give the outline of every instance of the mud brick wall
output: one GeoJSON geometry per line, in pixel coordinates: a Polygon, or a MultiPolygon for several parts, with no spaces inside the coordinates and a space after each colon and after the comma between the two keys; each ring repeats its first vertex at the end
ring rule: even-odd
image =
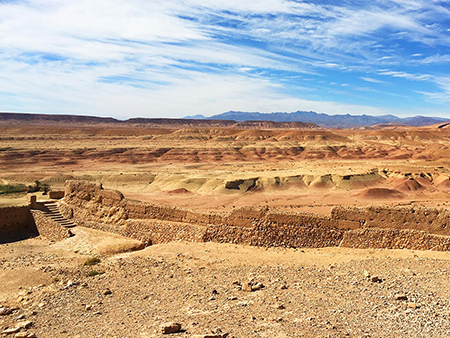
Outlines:
{"type": "Polygon", "coordinates": [[[92,183],[83,183],[79,181],[68,181],[66,185],[65,198],[66,207],[65,216],[109,223],[129,219],[155,219],[176,222],[181,222],[201,225],[220,224],[231,226],[243,226],[252,227],[255,221],[267,220],[277,224],[313,224],[318,226],[341,227],[354,228],[355,222],[336,222],[325,216],[305,213],[301,215],[278,212],[273,211],[269,212],[266,208],[245,207],[234,210],[228,213],[213,213],[199,212],[180,208],[126,200],[120,192],[112,190],[103,189],[100,185],[92,183]],[[72,212],[69,207],[73,208],[72,212]]]}
{"type": "Polygon", "coordinates": [[[0,242],[6,242],[12,240],[18,240],[30,237],[31,236],[37,236],[38,232],[34,224],[33,218],[31,214],[28,206],[22,206],[20,207],[10,207],[0,208],[0,242]]]}
{"type": "Polygon", "coordinates": [[[184,222],[200,224],[208,224],[211,220],[211,215],[204,213],[174,207],[149,204],[133,201],[126,200],[122,194],[118,191],[103,189],[101,185],[79,181],[67,181],[65,188],[65,196],[64,200],[65,206],[63,211],[66,217],[71,217],[85,219],[92,221],[99,221],[107,223],[130,219],[156,219],[177,222],[184,222]]]}
{"type": "Polygon", "coordinates": [[[128,220],[123,222],[119,225],[108,224],[90,221],[78,220],[79,225],[86,227],[113,233],[139,240],[146,246],[154,244],[166,243],[179,240],[197,242],[202,242],[206,228],[206,227],[183,223],[163,221],[153,220],[128,220]]]}
{"type": "Polygon", "coordinates": [[[330,216],[305,213],[291,213],[251,207],[241,208],[228,213],[204,213],[180,208],[150,204],[126,200],[119,191],[105,190],[100,185],[76,181],[67,181],[66,186],[65,197],[60,206],[61,212],[68,218],[74,217],[82,225],[116,233],[141,240],[147,245],[177,240],[222,242],[261,246],[310,247],[342,246],[356,248],[407,248],[421,250],[434,250],[445,251],[450,250],[450,228],[450,212],[444,209],[408,207],[376,207],[357,208],[335,207],[330,216]]]}
{"type": "Polygon", "coordinates": [[[341,245],[342,247],[357,248],[375,248],[402,249],[423,250],[450,251],[450,237],[429,234],[425,232],[416,230],[381,229],[360,229],[358,230],[353,230],[345,233],[341,245]]]}
{"type": "Polygon", "coordinates": [[[4,234],[13,232],[17,231],[21,228],[27,229],[30,219],[29,211],[29,207],[24,206],[22,207],[10,207],[0,208],[0,234],[4,234]]]}
{"type": "Polygon", "coordinates": [[[68,238],[72,236],[72,234],[69,229],[66,229],[50,218],[45,216],[42,211],[36,210],[30,210],[35,223],[37,229],[40,235],[54,241],[60,241],[64,239],[68,238]]]}
{"type": "Polygon", "coordinates": [[[241,244],[265,247],[309,247],[313,248],[335,246],[339,246],[345,231],[328,228],[320,228],[312,226],[290,225],[276,225],[269,223],[263,223],[257,225],[252,228],[247,227],[213,226],[208,227],[203,240],[224,243],[230,243],[241,244]]]}
{"type": "Polygon", "coordinates": [[[330,217],[324,215],[320,215],[311,213],[302,212],[292,213],[276,211],[269,211],[264,218],[264,219],[274,224],[285,225],[294,225],[303,224],[321,227],[325,227],[348,230],[349,229],[356,229],[360,227],[360,223],[353,220],[338,219],[334,219],[330,217]]]}
{"type": "Polygon", "coordinates": [[[379,206],[371,206],[364,208],[355,208],[337,207],[332,210],[332,218],[338,221],[348,221],[359,222],[363,228],[378,228],[401,229],[407,229],[425,231],[430,233],[439,235],[450,236],[450,211],[445,209],[441,209],[418,207],[392,207],[388,208],[379,206]]]}

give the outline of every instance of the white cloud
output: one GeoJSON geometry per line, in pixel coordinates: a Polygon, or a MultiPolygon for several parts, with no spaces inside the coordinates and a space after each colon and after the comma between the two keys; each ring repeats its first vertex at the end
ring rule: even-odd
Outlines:
{"type": "Polygon", "coordinates": [[[431,76],[427,74],[414,74],[401,71],[400,71],[381,70],[379,74],[382,75],[389,76],[411,80],[420,81],[430,80],[431,76]]]}
{"type": "Polygon", "coordinates": [[[361,77],[359,78],[367,82],[376,83],[386,83],[383,81],[379,80],[368,77],[361,77]]]}
{"type": "MultiPolygon", "coordinates": [[[[244,1],[240,0],[128,0],[81,0],[69,2],[61,0],[29,0],[21,2],[0,2],[0,98],[7,107],[15,107],[19,110],[60,112],[158,116],[182,116],[195,113],[192,109],[201,109],[204,114],[232,109],[243,110],[287,110],[308,109],[340,113],[347,112],[383,113],[383,109],[339,103],[329,99],[322,102],[304,99],[305,90],[296,82],[297,93],[279,84],[304,74],[324,77],[330,74],[345,74],[347,78],[327,79],[327,83],[336,83],[353,88],[349,83],[365,73],[377,73],[374,68],[384,60],[393,59],[389,66],[401,59],[394,49],[388,50],[385,39],[380,37],[379,32],[388,31],[406,41],[446,45],[449,41],[442,31],[441,25],[433,26],[434,21],[446,14],[445,7],[423,1],[398,0],[388,9],[385,1],[376,1],[371,5],[310,3],[285,0],[244,1]]],[[[395,69],[379,71],[379,75],[398,77],[414,81],[435,81],[434,76],[395,69]]],[[[428,64],[447,61],[448,54],[425,58],[422,62],[428,64]]],[[[359,77],[365,81],[380,85],[383,81],[370,77],[359,77]]]]}
{"type": "Polygon", "coordinates": [[[436,55],[430,56],[420,61],[421,62],[426,64],[427,63],[443,63],[450,62],[450,55],[446,54],[447,55],[438,55],[440,54],[436,55]]]}
{"type": "Polygon", "coordinates": [[[394,58],[391,56],[384,56],[380,58],[378,58],[378,61],[387,60],[394,58]]]}

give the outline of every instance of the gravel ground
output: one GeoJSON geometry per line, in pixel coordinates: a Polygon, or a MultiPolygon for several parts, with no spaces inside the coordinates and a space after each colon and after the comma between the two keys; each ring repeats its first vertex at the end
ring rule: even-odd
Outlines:
{"type": "Polygon", "coordinates": [[[100,258],[101,262],[93,267],[82,265],[88,256],[60,251],[46,251],[46,245],[39,246],[36,252],[22,253],[20,248],[27,246],[25,241],[0,247],[1,283],[7,283],[4,276],[10,273],[30,273],[30,279],[18,279],[16,287],[0,304],[13,310],[11,314],[0,316],[0,331],[14,327],[26,320],[31,321],[31,327],[20,330],[40,337],[188,337],[192,336],[205,337],[207,333],[216,332],[210,337],[220,337],[227,333],[232,337],[448,337],[450,330],[450,278],[450,254],[393,250],[363,250],[336,248],[299,250],[293,249],[269,249],[245,247],[227,244],[199,243],[173,243],[151,247],[139,252],[100,258]],[[175,322],[182,324],[182,332],[166,335],[160,333],[162,323],[175,322]],[[41,279],[47,282],[35,287],[32,281],[37,274],[42,274],[41,279]],[[94,270],[102,274],[95,276],[87,276],[94,270]],[[260,290],[247,291],[251,287],[260,290]]]}

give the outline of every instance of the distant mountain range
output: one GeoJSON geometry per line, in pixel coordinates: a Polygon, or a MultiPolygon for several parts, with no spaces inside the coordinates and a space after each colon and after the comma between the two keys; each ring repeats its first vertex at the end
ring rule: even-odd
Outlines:
{"type": "Polygon", "coordinates": [[[404,118],[400,118],[393,115],[374,116],[368,115],[331,115],[309,111],[298,111],[290,113],[268,113],[232,111],[208,117],[198,115],[175,119],[171,118],[132,118],[125,120],[119,120],[114,118],[90,116],[18,113],[0,112],[0,122],[12,124],[23,123],[40,125],[45,124],[87,124],[98,125],[102,124],[115,125],[140,125],[148,127],[214,127],[237,128],[314,128],[318,126],[328,128],[347,128],[370,127],[375,125],[392,126],[400,125],[415,126],[425,126],[450,122],[450,118],[431,117],[419,116],[404,118]]]}
{"type": "Polygon", "coordinates": [[[402,118],[392,115],[373,116],[369,115],[330,115],[322,113],[318,113],[311,111],[299,111],[288,113],[277,112],[273,113],[246,112],[236,111],[230,111],[224,113],[208,117],[202,115],[188,116],[184,119],[192,119],[223,120],[246,121],[262,121],[285,122],[295,122],[314,123],[321,127],[334,128],[368,127],[379,124],[395,124],[413,126],[426,126],[446,122],[450,122],[450,118],[418,116],[402,118]]]}
{"type": "Polygon", "coordinates": [[[67,115],[24,113],[16,113],[0,112],[0,123],[8,125],[71,125],[110,126],[121,126],[125,125],[139,127],[172,128],[223,128],[246,129],[272,129],[276,128],[291,129],[307,129],[318,128],[314,123],[290,122],[258,121],[241,121],[214,119],[205,119],[205,117],[198,119],[192,118],[188,119],[176,118],[132,118],[125,120],[120,120],[109,117],[83,116],[77,115],[67,115]]]}

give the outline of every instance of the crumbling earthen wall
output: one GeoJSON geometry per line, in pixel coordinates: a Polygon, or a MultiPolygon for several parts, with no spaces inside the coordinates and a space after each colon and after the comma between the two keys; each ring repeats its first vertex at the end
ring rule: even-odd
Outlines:
{"type": "Polygon", "coordinates": [[[64,202],[62,210],[66,217],[71,217],[93,221],[100,221],[106,223],[115,223],[129,219],[153,219],[202,225],[206,226],[211,224],[233,226],[252,227],[254,222],[264,220],[280,225],[289,224],[312,224],[318,226],[349,229],[358,227],[360,223],[348,221],[337,222],[326,216],[309,213],[289,213],[270,211],[266,208],[245,207],[234,210],[228,213],[212,213],[200,212],[181,208],[127,200],[119,191],[103,189],[101,185],[93,183],[86,183],[79,181],[67,181],[64,202]]]}
{"type": "Polygon", "coordinates": [[[265,220],[274,224],[285,225],[294,225],[303,224],[327,228],[332,228],[348,230],[352,229],[356,229],[360,227],[360,223],[356,221],[352,220],[340,219],[334,219],[328,216],[324,215],[320,215],[312,213],[301,212],[293,213],[278,211],[271,211],[266,214],[264,218],[265,220]]]}
{"type": "Polygon", "coordinates": [[[128,220],[116,225],[111,223],[104,223],[82,220],[77,220],[78,224],[82,226],[95,229],[113,233],[139,240],[146,246],[154,244],[166,243],[179,240],[197,242],[202,242],[202,239],[206,230],[206,227],[184,223],[155,220],[128,220]]]}
{"type": "Polygon", "coordinates": [[[154,243],[162,243],[177,240],[226,242],[262,246],[309,247],[341,246],[359,248],[408,248],[422,250],[450,250],[450,233],[446,223],[450,220],[450,213],[443,209],[398,207],[334,208],[330,216],[307,213],[291,213],[251,207],[241,208],[228,213],[205,213],[180,208],[150,204],[126,200],[120,192],[103,189],[100,185],[76,181],[67,181],[65,197],[60,209],[66,217],[75,217],[78,222],[87,226],[120,234],[141,240],[147,245],[154,243]]]}
{"type": "Polygon", "coordinates": [[[450,236],[450,211],[445,209],[441,209],[418,207],[393,207],[372,206],[364,208],[359,208],[337,207],[332,210],[332,219],[339,221],[359,222],[363,228],[383,228],[404,230],[407,229],[425,231],[431,234],[450,236]]]}
{"type": "Polygon", "coordinates": [[[341,245],[342,247],[359,248],[375,248],[424,250],[445,251],[450,251],[450,237],[430,234],[422,231],[414,230],[382,229],[373,229],[362,229],[345,232],[341,245]]]}
{"type": "Polygon", "coordinates": [[[318,227],[310,225],[279,225],[263,222],[252,227],[242,227],[219,225],[221,226],[211,226],[207,227],[203,240],[225,243],[231,243],[267,247],[311,247],[315,248],[320,247],[338,246],[342,240],[345,231],[341,230],[324,227],[318,227]]]}
{"type": "Polygon", "coordinates": [[[42,211],[38,210],[30,210],[35,223],[37,229],[39,234],[40,235],[54,241],[60,241],[64,239],[68,238],[72,236],[70,230],[63,227],[55,221],[48,217],[44,215],[42,211]]]}
{"type": "Polygon", "coordinates": [[[6,242],[6,241],[23,239],[29,237],[38,235],[37,230],[34,224],[33,219],[28,206],[21,206],[19,207],[8,207],[0,208],[0,242],[6,242]]]}

